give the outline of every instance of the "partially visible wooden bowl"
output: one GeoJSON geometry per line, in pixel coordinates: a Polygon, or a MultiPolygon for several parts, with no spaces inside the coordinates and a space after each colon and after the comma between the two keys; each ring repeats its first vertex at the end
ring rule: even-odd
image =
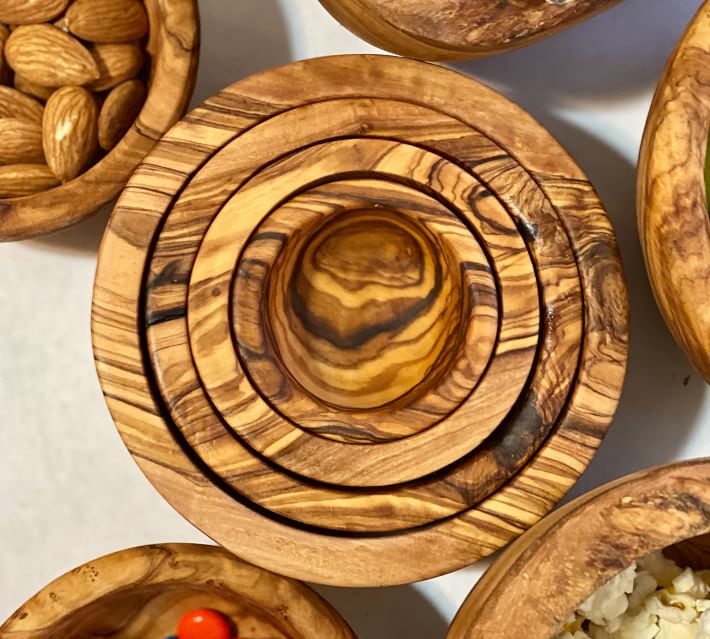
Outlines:
{"type": "Polygon", "coordinates": [[[193,91],[199,54],[199,18],[196,0],[146,0],[150,29],[147,51],[150,58],[150,75],[147,99],[135,123],[115,148],[87,171],[77,178],[56,188],[21,198],[0,199],[0,241],[14,241],[44,235],[72,225],[88,217],[116,197],[138,165],[155,144],[182,115],[187,107],[193,91]]]}
{"type": "Polygon", "coordinates": [[[635,474],[599,488],[561,508],[512,544],[475,587],[461,608],[448,634],[448,639],[509,639],[513,637],[525,637],[529,639],[549,639],[557,633],[570,613],[592,593],[636,560],[661,549],[682,564],[700,568],[710,568],[710,458],[659,467],[635,474]],[[511,614],[512,610],[524,610],[526,614],[511,614]]]}
{"type": "Polygon", "coordinates": [[[473,59],[492,55],[525,46],[574,25],[616,4],[622,0],[570,0],[560,3],[537,0],[522,2],[517,0],[349,0],[321,0],[322,5],[340,22],[354,33],[378,47],[401,55],[427,60],[473,59]]]}
{"type": "Polygon", "coordinates": [[[638,220],[642,246],[650,279],[658,305],[677,342],[708,383],[710,383],[710,221],[704,177],[704,170],[710,125],[710,2],[706,2],[695,17],[672,57],[658,88],[649,116],[641,152],[638,179],[638,220]]]}
{"type": "Polygon", "coordinates": [[[304,584],[279,577],[243,562],[218,547],[184,544],[170,544],[135,548],[106,556],[79,567],[54,581],[24,604],[0,629],[1,639],[32,639],[100,637],[123,639],[161,639],[174,635],[181,615],[194,608],[212,608],[223,613],[236,623],[241,639],[356,639],[345,621],[316,593],[304,584]]]}

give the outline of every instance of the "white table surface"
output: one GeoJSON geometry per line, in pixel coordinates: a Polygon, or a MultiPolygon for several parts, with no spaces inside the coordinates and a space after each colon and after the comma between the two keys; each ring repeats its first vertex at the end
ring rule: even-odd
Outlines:
{"type": "MultiPolygon", "coordinates": [[[[198,531],[174,512],[144,478],[120,442],[104,403],[94,371],[89,330],[90,301],[96,251],[106,214],[47,239],[0,246],[0,502],[0,622],[51,579],[94,557],[133,545],[169,541],[207,541],[198,531]]],[[[710,391],[677,349],[659,316],[648,285],[637,237],[635,215],[635,163],[651,96],[667,58],[700,0],[627,0],[622,5],[570,31],[523,50],[492,59],[455,65],[505,92],[542,121],[572,153],[596,185],[615,225],[626,269],[632,308],[631,358],[625,392],[615,423],[592,465],[573,491],[574,496],[638,468],[685,458],[710,455],[710,391]]],[[[297,59],[339,53],[376,51],[339,26],[314,0],[200,0],[203,24],[203,52],[195,103],[248,74],[297,59]]],[[[442,639],[456,610],[488,563],[484,562],[454,574],[412,586],[373,590],[318,589],[341,611],[362,639],[442,639]]]]}

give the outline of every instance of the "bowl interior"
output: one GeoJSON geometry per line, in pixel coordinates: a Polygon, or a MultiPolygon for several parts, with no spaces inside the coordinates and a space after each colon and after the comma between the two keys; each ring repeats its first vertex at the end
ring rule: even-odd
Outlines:
{"type": "Polygon", "coordinates": [[[710,534],[706,534],[686,540],[665,549],[663,552],[666,557],[673,560],[682,567],[689,567],[695,570],[701,570],[710,569],[710,534]]]}

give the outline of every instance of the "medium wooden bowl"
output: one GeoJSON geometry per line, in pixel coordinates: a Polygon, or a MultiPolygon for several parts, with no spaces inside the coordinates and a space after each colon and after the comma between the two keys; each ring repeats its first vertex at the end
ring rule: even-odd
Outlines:
{"type": "Polygon", "coordinates": [[[354,33],[378,47],[401,55],[426,60],[448,60],[481,58],[525,46],[576,24],[617,4],[621,0],[573,0],[566,2],[555,2],[544,0],[441,0],[320,0],[322,5],[340,22],[354,33]]]}
{"type": "Polygon", "coordinates": [[[632,475],[602,487],[564,506],[518,539],[495,563],[478,583],[462,606],[448,634],[448,639],[506,639],[523,636],[532,639],[549,639],[555,636],[571,613],[592,593],[636,560],[660,550],[681,564],[700,569],[710,568],[710,460],[704,459],[655,468],[632,475]],[[510,614],[512,610],[524,610],[526,614],[510,614]]]}
{"type": "Polygon", "coordinates": [[[638,178],[638,217],[641,242],[651,283],[660,309],[677,342],[706,380],[710,384],[710,222],[704,176],[710,119],[710,4],[706,2],[695,17],[671,58],[657,91],[651,109],[641,150],[638,178]]]}
{"type": "Polygon", "coordinates": [[[0,627],[0,638],[5,639],[32,639],[100,637],[123,639],[161,639],[175,635],[179,618],[191,609],[212,608],[225,614],[237,625],[240,639],[310,639],[317,636],[326,639],[356,639],[347,624],[332,607],[306,585],[280,577],[245,563],[217,547],[183,544],[170,544],[140,547],[111,554],[81,566],[54,581],[29,600],[0,627]]]}
{"type": "Polygon", "coordinates": [[[77,178],[58,187],[32,195],[18,198],[0,199],[0,241],[14,241],[44,235],[74,224],[88,217],[117,196],[135,169],[155,144],[184,113],[189,103],[194,86],[199,55],[199,18],[196,0],[145,0],[150,28],[147,49],[150,59],[150,78],[146,101],[136,121],[117,146],[93,166],[77,178]]]}
{"type": "Polygon", "coordinates": [[[460,568],[506,544],[544,515],[571,486],[593,455],[614,413],[623,382],[627,349],[627,300],[613,232],[598,199],[582,172],[542,127],[509,101],[473,80],[434,65],[384,56],[346,56],[299,62],[243,80],[205,103],[177,125],[137,171],[115,210],[101,249],[94,296],[93,333],[97,368],[113,417],[132,454],[159,490],[185,516],[226,547],[256,564],[306,580],[343,585],[381,585],[414,581],[460,568]]]}

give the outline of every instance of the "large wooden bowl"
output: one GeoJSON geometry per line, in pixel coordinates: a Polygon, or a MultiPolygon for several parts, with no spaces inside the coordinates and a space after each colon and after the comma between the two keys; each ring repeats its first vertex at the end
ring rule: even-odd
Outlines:
{"type": "Polygon", "coordinates": [[[710,384],[710,222],[704,176],[710,126],[710,2],[705,2],[673,54],[658,88],[650,113],[641,151],[638,179],[638,217],[641,242],[651,283],[660,309],[677,342],[706,380],[710,384]]]}
{"type": "Polygon", "coordinates": [[[256,564],[306,580],[344,585],[380,585],[414,581],[462,567],[506,544],[543,516],[572,485],[594,453],[614,413],[623,382],[627,347],[627,293],[611,226],[594,191],[578,167],[540,125],[500,95],[457,73],[416,61],[377,56],[346,56],[299,62],[240,81],[193,112],[171,131],[134,175],[115,210],[101,249],[95,288],[93,330],[97,368],[113,417],[130,451],[157,488],[185,516],[226,547],[256,564]]]}
{"type": "Polygon", "coordinates": [[[217,547],[183,544],[170,544],[135,548],[106,556],[79,567],[54,581],[29,600],[0,627],[0,639],[33,639],[102,637],[118,639],[161,639],[175,635],[179,618],[185,613],[195,608],[211,608],[226,614],[237,625],[240,639],[356,639],[346,622],[315,592],[303,584],[280,577],[245,563],[217,547]]]}
{"type": "Polygon", "coordinates": [[[525,46],[574,25],[615,5],[622,0],[572,0],[565,2],[555,2],[551,0],[420,0],[320,0],[322,5],[339,21],[354,33],[378,47],[401,55],[426,60],[447,60],[480,58],[525,46]]]}
{"type": "Polygon", "coordinates": [[[77,178],[58,187],[33,195],[18,198],[0,199],[0,241],[20,240],[50,233],[74,224],[88,217],[117,196],[137,166],[154,145],[185,112],[193,91],[199,55],[199,20],[197,0],[144,0],[148,11],[150,33],[147,46],[150,63],[150,75],[147,99],[136,121],[117,146],[92,167],[77,178]]]}
{"type": "Polygon", "coordinates": [[[632,475],[602,487],[564,506],[518,539],[495,563],[478,583],[461,608],[448,634],[448,639],[509,639],[514,636],[535,639],[549,639],[557,634],[567,618],[587,597],[636,560],[660,550],[681,564],[700,569],[710,569],[710,460],[705,459],[656,468],[632,475]],[[512,610],[525,611],[525,614],[511,614],[512,610]]]}

